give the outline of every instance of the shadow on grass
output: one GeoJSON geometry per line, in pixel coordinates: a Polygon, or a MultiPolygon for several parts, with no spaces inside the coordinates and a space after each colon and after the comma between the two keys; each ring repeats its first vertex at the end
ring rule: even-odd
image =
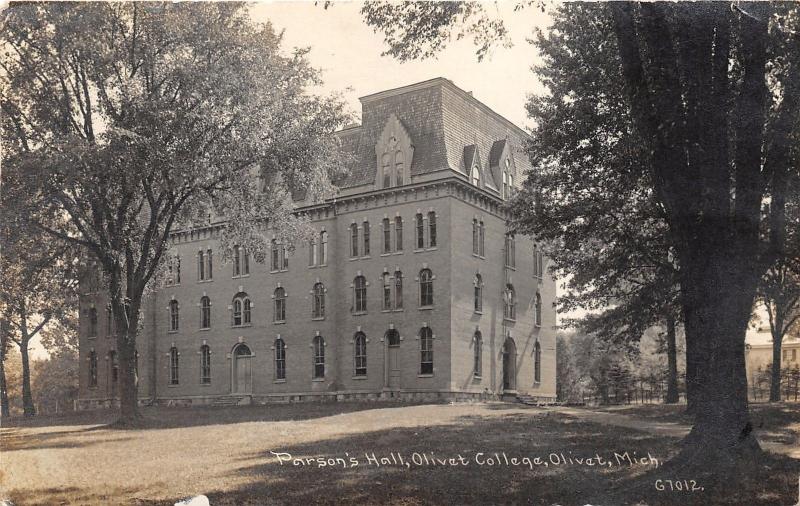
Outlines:
{"type": "Polygon", "coordinates": [[[277,440],[271,452],[251,454],[236,473],[236,477],[249,476],[249,484],[230,491],[205,491],[214,505],[304,504],[603,504],[750,505],[794,504],[800,461],[767,455],[762,469],[754,469],[748,482],[740,484],[706,483],[703,492],[658,491],[654,483],[660,472],[650,464],[619,462],[615,455],[628,453],[634,460],[652,455],[662,463],[678,451],[678,440],[571,419],[567,420],[551,413],[506,415],[500,418],[476,416],[462,417],[453,425],[380,431],[308,444],[284,447],[277,440]],[[540,456],[549,466],[506,465],[504,458],[540,456]],[[592,466],[578,463],[577,459],[598,456],[614,465],[592,466]],[[434,458],[457,458],[456,465],[443,465],[434,458]],[[377,459],[386,458],[389,465],[377,465],[366,456],[374,454],[377,459]],[[272,452],[292,455],[293,461],[283,454],[283,462],[272,452]],[[497,465],[488,465],[488,458],[496,457],[497,465]],[[403,463],[398,463],[397,453],[403,455],[403,463]],[[351,456],[359,463],[352,467],[351,456]],[[463,466],[460,456],[469,463],[463,466]]]}
{"type": "MultiPolygon", "coordinates": [[[[108,487],[105,493],[99,494],[87,494],[83,489],[75,487],[65,487],[63,488],[51,488],[39,489],[32,493],[28,490],[24,495],[12,493],[7,497],[14,505],[39,506],[66,505],[78,504],[105,505],[119,504],[119,496],[135,496],[136,490],[117,487],[108,487]]],[[[135,505],[144,504],[153,504],[142,500],[134,500],[126,503],[135,505]]],[[[170,505],[174,504],[173,500],[170,505]]]]}

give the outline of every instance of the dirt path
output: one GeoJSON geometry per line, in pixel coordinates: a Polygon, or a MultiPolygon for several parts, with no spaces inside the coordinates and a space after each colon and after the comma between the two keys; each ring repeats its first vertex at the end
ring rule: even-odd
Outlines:
{"type": "MultiPolygon", "coordinates": [[[[606,425],[643,430],[654,434],[672,437],[681,438],[687,435],[691,426],[674,422],[657,422],[637,417],[615,413],[562,406],[555,406],[547,409],[584,420],[606,425]]],[[[800,459],[800,445],[795,438],[795,444],[786,444],[774,441],[768,441],[760,436],[759,441],[762,448],[771,452],[788,456],[792,458],[800,459]]],[[[796,424],[789,427],[795,434],[800,434],[800,424],[796,424]]]]}

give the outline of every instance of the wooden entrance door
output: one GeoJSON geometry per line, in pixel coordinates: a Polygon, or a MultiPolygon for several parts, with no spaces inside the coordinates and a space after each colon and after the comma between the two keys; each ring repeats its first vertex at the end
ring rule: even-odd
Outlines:
{"type": "Polygon", "coordinates": [[[252,389],[252,376],[251,365],[252,355],[250,350],[246,345],[242,344],[236,348],[234,355],[234,375],[233,373],[234,384],[232,390],[234,393],[241,394],[251,393],[252,389]]]}
{"type": "Polygon", "coordinates": [[[516,390],[516,348],[515,343],[511,337],[508,337],[504,343],[503,352],[503,390],[516,390]]]}

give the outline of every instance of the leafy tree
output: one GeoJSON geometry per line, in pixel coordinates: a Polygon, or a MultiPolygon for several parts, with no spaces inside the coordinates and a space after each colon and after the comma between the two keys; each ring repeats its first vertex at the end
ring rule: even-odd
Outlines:
{"type": "Polygon", "coordinates": [[[283,56],[280,37],[269,24],[256,26],[242,3],[124,3],[17,3],[3,11],[2,43],[7,50],[1,62],[0,106],[7,117],[3,134],[18,146],[18,155],[8,163],[29,178],[32,223],[57,238],[82,246],[102,272],[117,332],[116,347],[120,368],[120,424],[133,424],[138,416],[134,356],[143,298],[165,266],[170,233],[177,228],[226,219],[223,243],[247,246],[257,260],[263,260],[267,225],[289,241],[303,235],[304,221],[292,214],[292,192],[312,201],[332,191],[330,180],[342,167],[332,132],[347,120],[341,100],[310,95],[305,89],[321,81],[302,50],[283,56]]]}
{"type": "MultiPolygon", "coordinates": [[[[768,267],[785,252],[785,209],[789,176],[797,171],[800,68],[797,33],[800,29],[799,7],[792,3],[732,5],[725,3],[612,3],[607,5],[565,4],[556,9],[553,28],[538,42],[545,64],[537,71],[550,93],[534,101],[534,111],[546,118],[561,117],[534,131],[534,142],[561,153],[549,159],[531,153],[537,169],[564,171],[561,186],[543,186],[535,173],[527,182],[528,212],[533,216],[550,206],[561,230],[562,244],[593,247],[580,232],[585,223],[616,230],[610,242],[628,235],[631,246],[640,251],[641,227],[656,240],[666,238],[660,250],[674,254],[687,344],[687,381],[696,401],[695,424],[677,461],[724,474],[732,465],[760,453],[748,416],[744,356],[744,338],[758,283],[768,267]],[[604,86],[610,75],[616,80],[614,90],[604,86]],[[666,224],[665,233],[658,231],[658,222],[666,224]]],[[[419,31],[411,18],[400,29],[412,48],[423,40],[440,40],[451,35],[453,18],[433,16],[417,22],[428,28],[419,31]]],[[[402,18],[389,15],[371,23],[386,33],[387,24],[402,18]]],[[[596,271],[587,281],[602,281],[605,273],[596,271]]],[[[414,57],[413,51],[399,48],[403,56],[414,57]]]]}

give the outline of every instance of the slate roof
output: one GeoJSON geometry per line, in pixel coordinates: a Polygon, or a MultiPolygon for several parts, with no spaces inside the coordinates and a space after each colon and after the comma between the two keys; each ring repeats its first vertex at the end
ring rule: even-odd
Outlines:
{"type": "MultiPolygon", "coordinates": [[[[414,176],[447,169],[468,177],[467,169],[471,156],[488,154],[480,163],[483,177],[491,178],[492,155],[499,157],[508,142],[518,171],[530,169],[530,163],[523,149],[528,134],[446,79],[438,78],[373,94],[361,98],[362,108],[362,125],[341,130],[337,133],[344,149],[351,159],[350,174],[337,184],[342,188],[374,184],[377,167],[375,145],[389,116],[394,113],[408,131],[414,146],[414,155],[411,167],[412,182],[414,176]]],[[[498,188],[501,183],[496,181],[488,187],[498,188]]]]}

